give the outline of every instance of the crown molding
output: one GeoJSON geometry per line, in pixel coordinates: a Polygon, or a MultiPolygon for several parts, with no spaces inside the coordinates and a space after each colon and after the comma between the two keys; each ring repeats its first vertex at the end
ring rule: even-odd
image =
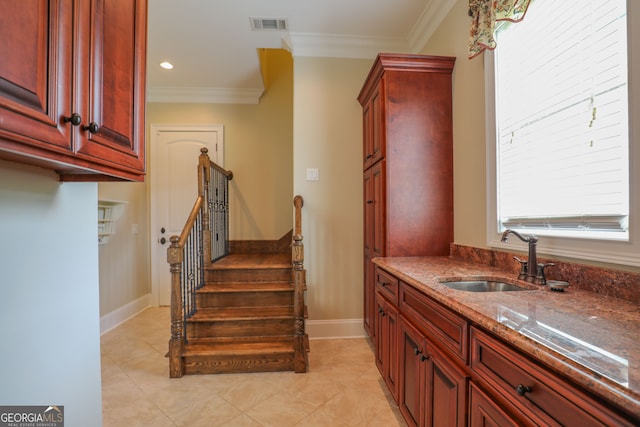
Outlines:
{"type": "Polygon", "coordinates": [[[430,38],[456,3],[456,0],[429,0],[426,5],[408,37],[408,44],[411,53],[418,53],[422,51],[430,38]]]}
{"type": "MultiPolygon", "coordinates": [[[[288,33],[282,39],[282,47],[290,52],[295,57],[320,57],[366,59],[373,59],[381,52],[406,53],[421,53],[430,38],[455,4],[457,0],[428,0],[419,18],[406,39],[400,38],[388,38],[310,33],[288,33]]],[[[178,103],[251,104],[258,104],[265,89],[243,89],[200,87],[148,87],[147,92],[147,102],[178,103]]]]}
{"type": "Polygon", "coordinates": [[[379,52],[410,53],[420,53],[428,41],[455,4],[457,0],[429,0],[426,5],[416,23],[406,39],[398,38],[388,38],[308,33],[289,33],[282,38],[282,47],[290,52],[295,57],[324,57],[370,59],[376,57],[379,52]]]}
{"type": "Polygon", "coordinates": [[[226,104],[258,104],[260,98],[264,92],[264,89],[245,89],[223,88],[199,87],[149,87],[147,90],[147,102],[170,103],[203,103],[226,104]]]}

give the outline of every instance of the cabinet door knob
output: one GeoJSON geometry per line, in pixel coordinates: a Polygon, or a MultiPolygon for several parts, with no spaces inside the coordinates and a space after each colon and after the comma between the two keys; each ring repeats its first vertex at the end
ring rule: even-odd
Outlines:
{"type": "Polygon", "coordinates": [[[527,393],[533,392],[532,391],[532,387],[528,386],[524,386],[523,384],[519,384],[515,389],[518,395],[523,396],[527,393]]]}
{"type": "Polygon", "coordinates": [[[375,202],[372,200],[367,200],[366,203],[368,204],[372,204],[375,202]]]}
{"type": "Polygon", "coordinates": [[[423,362],[429,359],[431,357],[428,355],[423,355],[425,354],[421,355],[420,360],[422,362],[423,362]]]}
{"type": "Polygon", "coordinates": [[[159,243],[163,245],[166,243],[166,239],[167,238],[163,237],[159,239],[159,243]]]}
{"type": "Polygon", "coordinates": [[[70,116],[63,116],[63,122],[66,123],[70,122],[73,126],[79,126],[82,120],[81,117],[78,113],[74,113],[70,116]]]}
{"type": "Polygon", "coordinates": [[[84,126],[82,126],[82,130],[88,130],[90,133],[95,134],[99,132],[99,126],[98,124],[94,122],[90,122],[88,125],[84,126]]]}
{"type": "Polygon", "coordinates": [[[414,347],[414,351],[415,355],[419,355],[423,352],[421,350],[416,347],[415,349],[414,347]]]}

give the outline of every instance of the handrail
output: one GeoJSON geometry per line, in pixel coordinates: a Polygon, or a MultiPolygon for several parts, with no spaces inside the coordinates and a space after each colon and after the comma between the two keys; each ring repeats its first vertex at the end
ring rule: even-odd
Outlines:
{"type": "Polygon", "coordinates": [[[182,232],[179,237],[178,245],[182,247],[184,246],[190,233],[189,232],[193,227],[197,219],[197,217],[200,212],[202,205],[204,201],[204,197],[198,196],[187,219],[185,226],[182,232]]]}
{"type": "Polygon", "coordinates": [[[302,231],[302,219],[301,210],[304,204],[303,196],[296,195],[293,202],[295,209],[294,229],[292,247],[292,280],[294,288],[294,311],[295,325],[294,348],[295,355],[294,360],[294,369],[296,373],[307,372],[308,362],[308,337],[305,331],[305,299],[304,294],[306,290],[306,271],[304,268],[304,249],[302,231]]]}
{"type": "Polygon", "coordinates": [[[182,356],[183,347],[186,342],[186,321],[196,310],[196,290],[204,286],[204,271],[205,259],[211,261],[229,254],[228,233],[228,210],[229,203],[228,182],[233,176],[232,172],[225,170],[209,160],[207,148],[202,148],[197,168],[198,182],[198,195],[181,233],[170,237],[171,246],[167,249],[167,260],[170,265],[171,283],[171,337],[169,343],[170,378],[183,377],[182,356]]]}

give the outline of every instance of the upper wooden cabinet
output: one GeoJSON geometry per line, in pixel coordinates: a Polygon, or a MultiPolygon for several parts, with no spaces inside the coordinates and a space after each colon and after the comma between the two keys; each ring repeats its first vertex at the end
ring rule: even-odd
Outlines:
{"type": "Polygon", "coordinates": [[[57,170],[63,180],[122,180],[143,181],[145,168],[144,129],[147,0],[89,0],[85,1],[59,0],[0,0],[0,55],[4,58],[0,62],[0,158],[57,170]]]}
{"type": "MultiPolygon", "coordinates": [[[[383,179],[381,191],[373,191],[381,198],[368,207],[381,212],[376,219],[381,224],[365,224],[365,231],[372,227],[380,231],[380,236],[374,236],[374,249],[382,256],[447,255],[453,238],[453,165],[452,128],[452,74],[455,58],[417,55],[379,54],[357,99],[363,107],[364,169],[378,165],[382,159],[379,175],[383,179]]],[[[365,203],[365,211],[370,204],[369,198],[365,203]]]]}

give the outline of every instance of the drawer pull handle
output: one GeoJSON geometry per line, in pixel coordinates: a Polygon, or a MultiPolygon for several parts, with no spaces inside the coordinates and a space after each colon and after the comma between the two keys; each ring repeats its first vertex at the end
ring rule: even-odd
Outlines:
{"type": "Polygon", "coordinates": [[[390,283],[382,282],[379,281],[378,284],[384,287],[388,286],[389,284],[390,283]]]}
{"type": "Polygon", "coordinates": [[[423,355],[420,357],[420,361],[423,362],[429,359],[431,357],[428,355],[423,355]]]}
{"type": "Polygon", "coordinates": [[[416,347],[415,349],[414,347],[414,352],[416,356],[421,354],[422,352],[421,350],[416,347]]]}
{"type": "Polygon", "coordinates": [[[527,393],[533,392],[532,391],[532,387],[528,386],[525,386],[521,384],[519,384],[515,389],[518,395],[523,396],[527,393]]]}

